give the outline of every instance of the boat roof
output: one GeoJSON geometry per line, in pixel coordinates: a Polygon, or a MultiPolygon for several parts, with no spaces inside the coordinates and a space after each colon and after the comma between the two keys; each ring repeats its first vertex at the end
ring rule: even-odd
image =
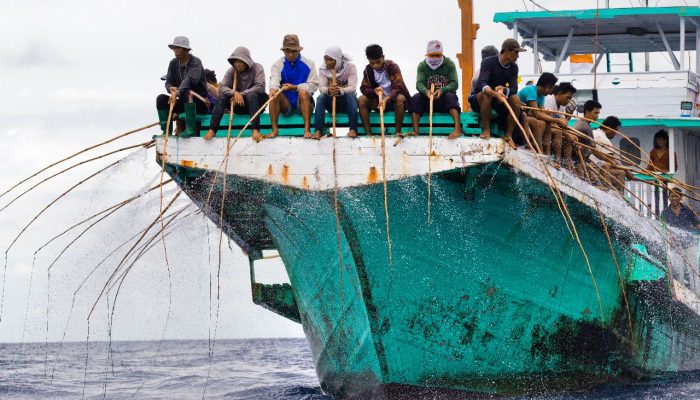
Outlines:
{"type": "Polygon", "coordinates": [[[669,128],[700,128],[700,118],[681,117],[675,118],[651,117],[632,117],[630,118],[620,118],[621,123],[623,128],[634,127],[640,127],[659,126],[669,128]]]}
{"type": "Polygon", "coordinates": [[[510,12],[495,13],[493,21],[505,24],[510,30],[515,26],[527,46],[532,47],[533,38],[536,30],[538,38],[538,50],[544,55],[546,60],[552,60],[561,53],[572,27],[573,33],[566,54],[590,54],[595,52],[595,43],[596,24],[598,32],[598,50],[612,53],[667,52],[659,27],[665,35],[672,50],[676,51],[680,49],[680,32],[681,18],[685,19],[686,24],[685,35],[685,49],[695,49],[696,41],[696,32],[700,27],[700,7],[649,7],[569,10],[554,11],[510,12]]]}

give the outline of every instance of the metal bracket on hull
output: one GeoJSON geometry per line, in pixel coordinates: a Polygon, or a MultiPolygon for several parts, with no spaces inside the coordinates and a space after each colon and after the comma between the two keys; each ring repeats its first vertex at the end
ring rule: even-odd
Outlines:
{"type": "Polygon", "coordinates": [[[254,303],[295,322],[301,323],[301,319],[300,315],[292,287],[290,284],[263,284],[255,282],[254,263],[256,258],[249,257],[251,288],[252,299],[254,303]]]}
{"type": "Polygon", "coordinates": [[[467,200],[474,200],[475,194],[477,179],[476,179],[478,175],[481,170],[481,166],[473,166],[466,168],[465,174],[466,176],[465,179],[465,183],[464,198],[467,200]]]}

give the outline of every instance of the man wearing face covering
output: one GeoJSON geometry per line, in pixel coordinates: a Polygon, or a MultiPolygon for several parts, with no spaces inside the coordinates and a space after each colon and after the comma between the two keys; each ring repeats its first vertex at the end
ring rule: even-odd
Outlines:
{"type": "MultiPolygon", "coordinates": [[[[231,66],[226,73],[219,88],[219,97],[212,112],[210,128],[204,139],[209,140],[215,136],[216,131],[220,129],[220,123],[226,107],[234,106],[234,114],[247,114],[252,117],[268,99],[265,87],[265,76],[263,67],[252,60],[249,50],[242,46],[235,49],[228,59],[231,66]],[[234,71],[237,76],[235,89],[233,85],[234,71]]],[[[259,115],[251,122],[252,136],[255,139],[260,137],[259,126],[259,115]]]]}
{"type": "Polygon", "coordinates": [[[324,56],[324,62],[319,69],[320,93],[315,110],[315,129],[314,138],[319,138],[325,126],[325,119],[326,111],[332,111],[332,98],[336,97],[336,109],[347,112],[349,123],[349,129],[347,137],[357,137],[358,107],[356,94],[357,84],[357,70],[350,57],[342,52],[341,47],[333,46],[326,49],[324,56]],[[336,84],[333,84],[333,69],[336,74],[336,84]]]}
{"type": "Polygon", "coordinates": [[[454,123],[454,129],[447,138],[454,139],[462,135],[460,120],[460,106],[456,92],[458,88],[458,78],[455,64],[452,60],[444,56],[442,44],[438,39],[428,42],[425,60],[420,63],[417,70],[417,79],[416,86],[418,93],[412,96],[409,106],[409,110],[412,116],[413,131],[409,135],[418,135],[421,114],[429,110],[429,96],[433,96],[434,112],[448,113],[452,116],[454,123]],[[434,84],[434,93],[430,90],[434,84]]]}

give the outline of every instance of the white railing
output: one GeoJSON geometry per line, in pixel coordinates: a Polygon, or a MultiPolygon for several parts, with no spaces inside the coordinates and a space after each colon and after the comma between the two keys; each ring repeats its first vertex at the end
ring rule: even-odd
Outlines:
{"type": "Polygon", "coordinates": [[[671,179],[673,175],[665,174],[661,174],[657,176],[653,176],[640,174],[635,174],[636,180],[628,180],[625,185],[628,190],[625,195],[634,207],[642,216],[652,219],[656,219],[669,204],[669,198],[668,190],[658,186],[657,178],[671,179]]]}

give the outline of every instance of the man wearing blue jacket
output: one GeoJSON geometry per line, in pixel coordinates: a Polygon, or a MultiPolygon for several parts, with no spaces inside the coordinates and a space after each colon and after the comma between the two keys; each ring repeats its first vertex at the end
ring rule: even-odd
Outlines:
{"type": "MultiPolygon", "coordinates": [[[[314,62],[299,53],[304,49],[299,44],[298,36],[294,34],[286,34],[281,49],[284,53],[284,57],[275,62],[271,68],[270,87],[270,97],[274,99],[269,103],[269,109],[272,132],[264,136],[271,139],[279,134],[278,119],[280,112],[288,116],[298,110],[302,114],[304,121],[304,138],[311,138],[310,119],[314,104],[313,99],[313,93],[318,89],[319,83],[318,75],[314,62]],[[284,92],[273,98],[280,90],[284,92]]],[[[263,135],[253,138],[259,140],[263,135]]]]}

